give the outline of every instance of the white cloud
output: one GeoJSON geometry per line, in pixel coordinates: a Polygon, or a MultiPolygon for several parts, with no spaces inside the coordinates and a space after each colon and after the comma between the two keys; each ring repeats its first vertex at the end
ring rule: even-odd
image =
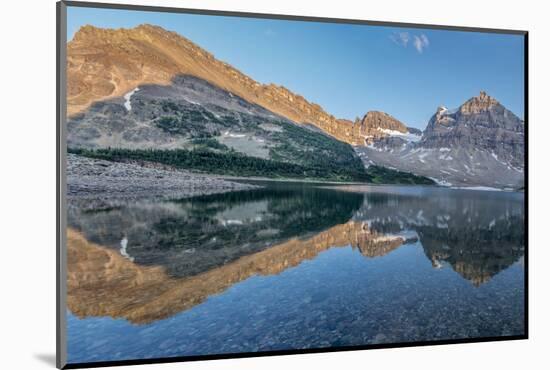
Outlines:
{"type": "Polygon", "coordinates": [[[430,44],[428,37],[424,34],[415,35],[407,32],[395,32],[390,35],[390,39],[396,44],[406,48],[410,41],[418,53],[422,53],[430,44]]]}
{"type": "Polygon", "coordinates": [[[410,36],[408,32],[394,32],[390,37],[391,40],[397,44],[402,46],[406,48],[410,39],[410,36]]]}
{"type": "Polygon", "coordinates": [[[424,34],[422,34],[418,36],[414,36],[413,44],[416,50],[420,53],[422,53],[424,49],[428,47],[430,43],[428,37],[424,34]]]}

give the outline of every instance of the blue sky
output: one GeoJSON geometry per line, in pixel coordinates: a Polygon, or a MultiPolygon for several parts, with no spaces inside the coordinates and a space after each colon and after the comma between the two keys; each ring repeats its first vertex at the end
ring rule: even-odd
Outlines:
{"type": "Polygon", "coordinates": [[[128,28],[144,23],[150,23],[178,33],[194,42],[259,82],[280,84],[322,106],[325,110],[339,118],[353,119],[371,110],[385,111],[410,126],[423,129],[440,104],[453,109],[483,89],[522,119],[524,114],[523,36],[436,30],[275,20],[214,16],[68,7],[68,36],[69,40],[82,25],[89,24],[100,27],[115,28],[128,28]]]}

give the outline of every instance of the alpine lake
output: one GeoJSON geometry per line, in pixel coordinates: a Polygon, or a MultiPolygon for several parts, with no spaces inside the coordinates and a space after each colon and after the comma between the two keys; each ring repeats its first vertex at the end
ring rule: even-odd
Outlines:
{"type": "Polygon", "coordinates": [[[322,348],[524,335],[524,193],[517,192],[481,191],[415,186],[336,186],[303,183],[259,182],[259,189],[174,200],[142,200],[96,211],[72,206],[68,210],[67,338],[69,363],[322,348]]]}

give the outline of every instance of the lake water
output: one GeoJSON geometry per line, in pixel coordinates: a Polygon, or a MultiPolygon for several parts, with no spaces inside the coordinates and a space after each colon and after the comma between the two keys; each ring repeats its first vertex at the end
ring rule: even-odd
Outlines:
{"type": "Polygon", "coordinates": [[[359,189],[326,189],[304,184],[270,184],[264,189],[172,201],[141,201],[98,211],[69,207],[68,256],[68,356],[70,363],[326,347],[518,335],[524,334],[524,195],[519,193],[458,190],[423,187],[363,187],[359,189]]]}

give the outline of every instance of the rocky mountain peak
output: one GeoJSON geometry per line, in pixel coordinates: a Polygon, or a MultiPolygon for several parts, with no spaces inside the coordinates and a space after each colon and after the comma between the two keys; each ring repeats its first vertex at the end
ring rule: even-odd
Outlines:
{"type": "Polygon", "coordinates": [[[397,134],[407,134],[410,132],[407,126],[387,113],[378,111],[370,111],[362,117],[364,118],[356,118],[355,122],[348,121],[355,141],[353,144],[358,145],[369,145],[384,138],[397,134]]]}
{"type": "Polygon", "coordinates": [[[397,131],[403,133],[407,133],[408,131],[407,126],[395,118],[388,114],[384,112],[376,111],[369,111],[361,120],[359,123],[363,130],[367,131],[374,130],[388,130],[397,131]]]}
{"type": "Polygon", "coordinates": [[[482,186],[517,189],[523,186],[524,178],[524,142],[524,124],[522,120],[492,97],[482,91],[479,95],[469,99],[456,109],[448,109],[444,106],[439,106],[431,118],[420,140],[398,141],[396,139],[409,136],[390,133],[389,137],[382,137],[379,141],[372,139],[375,143],[357,149],[365,163],[369,165],[380,165],[436,179],[441,185],[482,186]]]}
{"type": "Polygon", "coordinates": [[[447,107],[446,107],[442,105],[437,108],[437,110],[436,114],[440,114],[439,115],[443,114],[448,111],[447,107]]]}
{"type": "Polygon", "coordinates": [[[481,91],[479,95],[470,99],[460,107],[461,113],[466,114],[476,114],[490,109],[495,106],[499,105],[499,102],[495,99],[487,94],[485,91],[481,91]]]}
{"type": "Polygon", "coordinates": [[[75,33],[73,37],[69,42],[75,44],[86,42],[91,43],[97,43],[99,39],[103,39],[108,33],[108,29],[101,29],[91,25],[84,25],[78,29],[75,33]]]}

